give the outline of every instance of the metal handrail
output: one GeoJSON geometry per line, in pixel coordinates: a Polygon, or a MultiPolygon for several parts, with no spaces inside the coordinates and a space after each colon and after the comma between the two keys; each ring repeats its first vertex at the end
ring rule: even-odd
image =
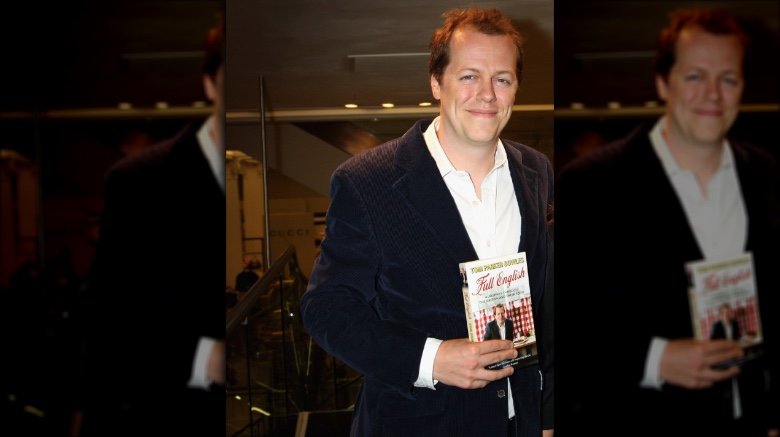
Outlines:
{"type": "Polygon", "coordinates": [[[226,318],[226,334],[229,338],[237,327],[243,323],[255,307],[258,301],[270,291],[272,285],[276,283],[283,274],[286,266],[290,266],[291,274],[296,275],[302,275],[298,265],[295,247],[291,245],[285,251],[255,283],[250,288],[242,299],[232,308],[228,312],[226,318]]]}

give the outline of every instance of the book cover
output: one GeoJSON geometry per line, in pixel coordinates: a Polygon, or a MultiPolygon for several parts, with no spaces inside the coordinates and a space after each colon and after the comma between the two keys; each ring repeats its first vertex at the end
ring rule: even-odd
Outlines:
{"type": "Polygon", "coordinates": [[[466,262],[459,265],[463,281],[462,288],[469,339],[475,343],[491,339],[511,339],[518,352],[518,358],[503,361],[490,365],[487,369],[497,369],[509,366],[525,366],[538,363],[538,351],[535,333],[527,264],[525,251],[516,254],[488,259],[466,262]]]}
{"type": "Polygon", "coordinates": [[[724,338],[736,340],[745,350],[745,359],[750,359],[761,354],[761,347],[763,339],[752,257],[750,252],[734,258],[714,261],[697,261],[686,264],[691,282],[689,293],[694,335],[697,340],[710,340],[724,338]]]}

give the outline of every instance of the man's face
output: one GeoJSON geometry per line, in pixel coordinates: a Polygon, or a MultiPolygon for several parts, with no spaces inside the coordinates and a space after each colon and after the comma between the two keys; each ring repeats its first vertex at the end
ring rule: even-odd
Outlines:
{"type": "Polygon", "coordinates": [[[497,307],[495,311],[495,318],[497,322],[500,326],[504,324],[505,316],[505,308],[501,307],[497,307]]]}
{"type": "Polygon", "coordinates": [[[455,30],[450,43],[450,61],[442,73],[441,83],[431,76],[432,95],[441,102],[441,120],[439,137],[444,146],[494,146],[500,133],[509,120],[518,86],[515,69],[516,65],[517,50],[509,36],[492,36],[483,34],[469,28],[455,30]]]}
{"type": "Polygon", "coordinates": [[[656,83],[659,96],[666,101],[666,112],[669,119],[668,132],[671,141],[688,144],[710,146],[720,145],[728,130],[736,119],[743,88],[742,62],[743,50],[736,36],[728,35],[714,35],[697,28],[682,30],[676,46],[676,61],[670,71],[667,82],[657,76],[656,83]]]}

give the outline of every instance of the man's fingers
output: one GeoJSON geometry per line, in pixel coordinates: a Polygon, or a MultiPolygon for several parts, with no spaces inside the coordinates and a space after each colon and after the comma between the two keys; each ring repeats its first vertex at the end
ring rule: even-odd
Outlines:
{"type": "Polygon", "coordinates": [[[515,349],[508,349],[506,350],[502,350],[482,355],[481,361],[483,361],[485,366],[496,363],[502,361],[515,358],[518,354],[515,349]]]}
{"type": "Polygon", "coordinates": [[[494,370],[484,369],[488,365],[516,357],[518,352],[512,348],[512,342],[507,340],[491,340],[483,342],[471,342],[467,339],[444,340],[437,352],[434,362],[433,377],[443,383],[469,389],[483,387],[492,381],[508,377],[513,373],[514,369],[510,367],[494,370]]]}
{"type": "Polygon", "coordinates": [[[728,353],[732,353],[736,351],[740,351],[741,349],[738,343],[733,340],[719,339],[703,343],[705,349],[705,353],[709,354],[728,353]]]}
{"type": "Polygon", "coordinates": [[[724,341],[713,341],[706,346],[705,352],[703,357],[706,365],[709,366],[732,359],[741,358],[744,354],[744,352],[737,343],[731,340],[726,340],[724,341]]]}
{"type": "Polygon", "coordinates": [[[506,378],[510,376],[514,373],[514,367],[504,367],[506,368],[493,370],[481,369],[476,372],[474,376],[476,380],[480,381],[484,381],[483,386],[490,382],[506,378]]]}
{"type": "Polygon", "coordinates": [[[717,382],[731,378],[741,373],[739,367],[732,367],[722,370],[708,368],[704,369],[701,374],[701,378],[706,381],[713,382],[717,382]]]}
{"type": "Polygon", "coordinates": [[[491,352],[499,351],[503,350],[512,349],[513,345],[511,340],[486,340],[486,341],[474,343],[478,348],[480,354],[487,354],[491,352]]]}

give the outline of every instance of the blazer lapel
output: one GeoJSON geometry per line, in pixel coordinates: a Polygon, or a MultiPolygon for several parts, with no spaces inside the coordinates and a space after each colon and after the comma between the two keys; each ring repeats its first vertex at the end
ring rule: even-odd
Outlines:
{"type": "Polygon", "coordinates": [[[626,201],[635,206],[634,202],[639,202],[638,206],[633,207],[636,211],[640,211],[642,226],[662,229],[667,238],[675,243],[675,253],[683,260],[703,259],[703,253],[695,237],[682,204],[676,192],[650,142],[648,132],[643,129],[635,132],[636,138],[626,144],[628,159],[634,161],[626,167],[634,169],[632,175],[627,175],[626,184],[624,188],[626,194],[624,199],[616,199],[616,201],[626,201]],[[662,227],[657,223],[646,223],[648,217],[657,217],[661,211],[662,227]]]}
{"type": "Polygon", "coordinates": [[[447,249],[447,253],[456,263],[476,259],[477,255],[471,242],[456,205],[424,141],[422,134],[430,121],[416,123],[401,139],[395,159],[396,165],[399,169],[399,176],[392,186],[420,215],[430,228],[431,232],[441,243],[443,247],[447,249]]]}
{"type": "Polygon", "coordinates": [[[515,196],[519,206],[521,217],[521,236],[518,251],[525,251],[531,247],[535,247],[538,236],[536,232],[531,230],[539,229],[539,203],[533,201],[535,197],[534,194],[539,192],[538,188],[539,178],[536,171],[523,165],[522,152],[504,142],[509,164],[510,171],[514,187],[515,196]]]}
{"type": "Polygon", "coordinates": [[[173,153],[175,157],[172,161],[178,168],[177,173],[187,181],[191,191],[195,192],[199,196],[217,201],[221,198],[224,202],[224,192],[218,183],[207,159],[202,150],[197,138],[198,127],[194,126],[190,126],[185,131],[180,140],[175,143],[173,153]]]}
{"type": "Polygon", "coordinates": [[[765,208],[766,201],[764,199],[768,196],[767,187],[772,181],[763,181],[757,180],[756,175],[762,173],[754,171],[754,166],[750,160],[749,154],[737,140],[730,139],[736,168],[737,175],[748,219],[748,225],[746,243],[744,250],[753,250],[756,246],[760,245],[758,241],[767,230],[757,228],[759,224],[764,223],[764,221],[756,218],[761,217],[766,217],[769,212],[765,208]],[[754,221],[749,219],[754,217],[754,221]]]}

